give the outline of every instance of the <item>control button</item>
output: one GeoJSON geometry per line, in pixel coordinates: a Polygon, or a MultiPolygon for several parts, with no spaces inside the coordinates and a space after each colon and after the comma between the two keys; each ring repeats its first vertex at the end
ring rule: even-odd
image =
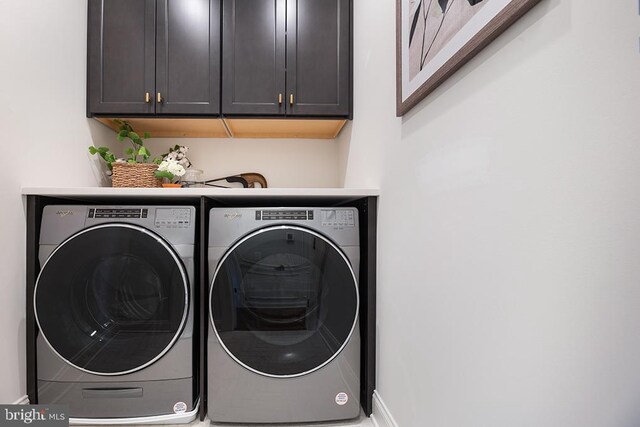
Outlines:
{"type": "Polygon", "coordinates": [[[307,212],[307,216],[308,220],[314,220],[314,211],[310,210],[307,212]]]}
{"type": "Polygon", "coordinates": [[[255,214],[255,220],[261,220],[261,211],[256,211],[255,214]]]}

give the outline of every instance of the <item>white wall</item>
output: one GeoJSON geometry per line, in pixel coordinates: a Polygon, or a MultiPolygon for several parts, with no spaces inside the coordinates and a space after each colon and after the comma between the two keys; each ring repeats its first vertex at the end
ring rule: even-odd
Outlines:
{"type": "Polygon", "coordinates": [[[379,213],[378,376],[377,389],[400,426],[580,426],[636,426],[640,424],[640,238],[640,71],[638,2],[634,0],[601,3],[572,0],[544,0],[403,119],[394,118],[394,2],[355,1],[355,121],[341,139],[340,152],[346,186],[381,185],[379,213]]]}
{"type": "Polygon", "coordinates": [[[0,348],[0,402],[14,402],[26,394],[25,370],[25,206],[20,195],[20,187],[30,185],[58,185],[79,186],[96,185],[96,179],[85,148],[94,142],[100,145],[108,144],[112,137],[101,125],[85,119],[85,99],[84,94],[86,50],[86,2],[67,0],[53,2],[37,1],[1,0],[0,14],[3,18],[0,28],[0,82],[0,124],[4,153],[4,184],[1,191],[3,206],[0,234],[2,241],[0,273],[0,300],[3,304],[0,313],[1,336],[3,344],[0,348]]]}
{"type": "Polygon", "coordinates": [[[0,224],[0,235],[3,243],[0,247],[0,256],[2,263],[0,270],[0,300],[3,304],[0,314],[0,322],[2,329],[0,336],[3,343],[0,347],[0,377],[2,381],[0,388],[0,403],[12,403],[26,394],[25,379],[25,308],[24,285],[25,281],[24,264],[25,240],[24,216],[19,194],[20,190],[20,164],[9,164],[3,169],[4,175],[3,183],[0,189],[0,198],[3,202],[3,207],[0,224]]]}
{"type": "MultiPolygon", "coordinates": [[[[205,179],[213,179],[225,176],[251,172],[261,173],[266,179],[269,187],[336,187],[340,185],[338,158],[339,144],[334,140],[294,139],[189,139],[158,138],[146,140],[145,145],[149,147],[153,156],[158,156],[168,151],[168,148],[180,144],[189,147],[188,156],[194,167],[203,170],[205,179]]],[[[229,185],[222,182],[215,184],[229,185]]]]}

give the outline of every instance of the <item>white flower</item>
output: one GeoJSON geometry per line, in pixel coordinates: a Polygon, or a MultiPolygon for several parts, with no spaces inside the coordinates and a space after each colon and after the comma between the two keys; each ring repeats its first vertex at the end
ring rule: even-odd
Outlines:
{"type": "Polygon", "coordinates": [[[163,160],[160,164],[158,170],[168,172],[177,177],[183,176],[186,172],[187,168],[191,167],[191,163],[187,157],[188,147],[178,145],[176,149],[170,148],[170,152],[166,154],[163,160]]]}
{"type": "Polygon", "coordinates": [[[174,159],[169,159],[167,155],[167,160],[162,161],[159,165],[158,170],[161,171],[166,171],[176,176],[181,176],[185,174],[185,168],[181,165],[174,159]]]}
{"type": "Polygon", "coordinates": [[[189,159],[185,156],[189,148],[182,146],[180,148],[169,153],[165,156],[165,160],[175,160],[186,169],[191,166],[189,159]]]}
{"type": "Polygon", "coordinates": [[[176,164],[174,165],[170,165],[169,168],[169,172],[170,172],[175,176],[183,176],[185,173],[186,172],[184,167],[182,165],[176,164]]]}

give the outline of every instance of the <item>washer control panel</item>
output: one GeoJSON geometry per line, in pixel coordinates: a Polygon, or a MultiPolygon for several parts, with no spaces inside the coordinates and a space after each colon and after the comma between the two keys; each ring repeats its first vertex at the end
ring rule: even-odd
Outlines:
{"type": "Polygon", "coordinates": [[[320,211],[321,215],[321,222],[322,226],[328,226],[332,227],[341,226],[346,226],[351,227],[355,226],[355,219],[353,210],[337,209],[323,209],[320,211]]]}
{"type": "Polygon", "coordinates": [[[189,209],[173,208],[157,208],[155,215],[155,227],[174,228],[188,228],[191,220],[189,209]]]}
{"type": "Polygon", "coordinates": [[[113,219],[122,218],[148,218],[148,209],[144,208],[143,209],[137,208],[90,208],[88,214],[88,218],[97,218],[95,219],[104,218],[109,218],[113,219]]]}

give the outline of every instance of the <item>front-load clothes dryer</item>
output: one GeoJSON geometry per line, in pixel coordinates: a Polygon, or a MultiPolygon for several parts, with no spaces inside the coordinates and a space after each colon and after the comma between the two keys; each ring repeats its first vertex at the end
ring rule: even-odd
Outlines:
{"type": "Polygon", "coordinates": [[[110,206],[48,205],[43,211],[39,244],[40,271],[34,290],[34,310],[39,331],[36,344],[38,391],[38,404],[67,404],[72,423],[173,423],[190,422],[197,413],[197,394],[194,389],[193,360],[193,325],[195,208],[186,206],[110,206]]]}
{"type": "Polygon", "coordinates": [[[360,253],[357,208],[213,208],[209,214],[208,258],[210,278],[208,338],[208,417],[215,422],[248,423],[291,423],[351,419],[359,416],[360,338],[358,324],[359,295],[357,285],[360,253]]]}

